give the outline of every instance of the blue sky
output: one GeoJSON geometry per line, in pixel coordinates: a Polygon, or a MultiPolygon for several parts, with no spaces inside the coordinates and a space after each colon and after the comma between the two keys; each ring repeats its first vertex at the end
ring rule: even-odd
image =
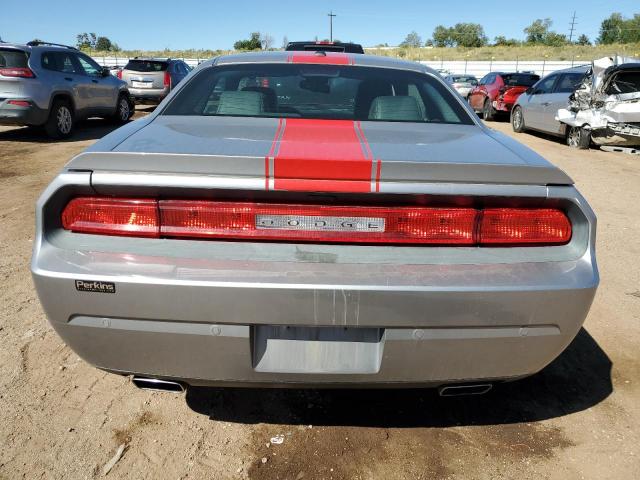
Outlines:
{"type": "Polygon", "coordinates": [[[640,12],[640,2],[635,0],[597,1],[584,0],[568,1],[548,0],[522,1],[492,0],[433,2],[423,0],[387,1],[311,1],[297,0],[261,1],[247,0],[216,2],[176,1],[156,0],[151,2],[112,0],[101,2],[69,0],[0,0],[0,35],[5,41],[26,42],[36,37],[55,42],[73,44],[77,33],[92,32],[109,37],[124,49],[182,49],[193,48],[228,49],[237,40],[248,36],[251,31],[266,32],[275,38],[275,46],[280,46],[285,35],[291,40],[329,37],[327,12],[332,9],[337,16],[334,21],[334,37],[344,41],[351,40],[370,46],[380,43],[398,45],[409,31],[416,30],[426,41],[437,24],[452,25],[458,22],[476,22],[482,24],[490,40],[497,35],[523,38],[523,28],[537,18],[551,17],[554,30],[567,34],[573,10],[577,11],[577,34],[586,33],[592,40],[597,36],[600,22],[615,10],[628,17],[640,12]]]}

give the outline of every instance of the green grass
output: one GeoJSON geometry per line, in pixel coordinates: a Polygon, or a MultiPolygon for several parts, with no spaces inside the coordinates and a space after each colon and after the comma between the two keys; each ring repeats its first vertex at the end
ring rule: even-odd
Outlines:
{"type": "MultiPolygon", "coordinates": [[[[419,48],[367,49],[367,53],[371,54],[404,58],[410,60],[444,61],[451,60],[542,60],[589,60],[615,54],[640,57],[640,43],[620,44],[589,46],[570,45],[559,47],[533,46],[497,47],[463,48],[419,48]]],[[[117,52],[86,51],[94,57],[126,57],[145,56],[181,58],[194,58],[207,59],[222,54],[233,53],[233,50],[204,50],[188,49],[190,50],[162,50],[158,51],[140,50],[125,50],[117,52]]]]}
{"type": "Polygon", "coordinates": [[[617,54],[622,55],[640,57],[640,43],[622,45],[616,44],[608,45],[586,46],[570,45],[559,47],[533,46],[519,46],[509,47],[503,46],[472,48],[398,48],[389,50],[375,49],[368,49],[366,53],[404,58],[410,60],[440,61],[455,60],[484,61],[493,60],[570,60],[589,60],[617,54]]]}

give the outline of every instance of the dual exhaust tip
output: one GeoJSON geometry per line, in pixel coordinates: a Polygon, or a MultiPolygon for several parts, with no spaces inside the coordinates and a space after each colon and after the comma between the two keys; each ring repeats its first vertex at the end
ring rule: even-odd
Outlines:
{"type": "MultiPolygon", "coordinates": [[[[179,382],[147,377],[133,376],[132,383],[137,387],[146,390],[159,391],[177,393],[183,393],[185,390],[185,385],[179,382]]],[[[490,391],[493,385],[489,383],[475,383],[473,384],[461,384],[441,386],[438,390],[439,395],[443,397],[470,395],[481,395],[490,391]]]]}
{"type": "Polygon", "coordinates": [[[134,376],[132,379],[132,383],[137,387],[141,389],[147,390],[167,392],[178,393],[182,393],[185,391],[185,387],[182,383],[154,378],[134,376]]]}

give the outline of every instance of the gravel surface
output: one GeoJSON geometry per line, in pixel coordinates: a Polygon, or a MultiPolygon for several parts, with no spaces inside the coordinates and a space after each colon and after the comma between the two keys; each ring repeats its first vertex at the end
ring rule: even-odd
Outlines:
{"type": "MultiPolygon", "coordinates": [[[[570,173],[599,216],[598,255],[602,283],[584,328],[565,353],[542,372],[526,380],[500,386],[484,397],[441,399],[431,390],[356,391],[191,389],[186,396],[138,391],[128,379],[104,373],[81,361],[51,329],[38,302],[29,272],[36,198],[67,160],[111,130],[103,121],[87,121],[70,142],[49,142],[37,130],[0,128],[0,478],[37,478],[68,479],[102,477],[107,469],[110,478],[374,479],[409,478],[439,479],[556,478],[563,479],[640,478],[640,214],[640,157],[628,155],[570,149],[555,139],[524,133],[514,136],[570,173]],[[272,444],[270,438],[282,436],[282,444],[272,444]]],[[[490,126],[511,134],[508,123],[492,122],[490,126]]]]}

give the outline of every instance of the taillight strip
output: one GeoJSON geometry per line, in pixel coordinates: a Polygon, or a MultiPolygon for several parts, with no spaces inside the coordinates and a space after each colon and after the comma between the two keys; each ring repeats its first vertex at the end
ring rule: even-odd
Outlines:
{"type": "Polygon", "coordinates": [[[150,237],[232,239],[335,243],[453,245],[557,245],[567,243],[571,238],[572,231],[571,222],[561,210],[512,208],[494,209],[417,207],[413,206],[341,206],[240,202],[189,200],[167,200],[95,197],[80,197],[70,201],[62,213],[62,224],[65,229],[80,233],[150,237]]]}

